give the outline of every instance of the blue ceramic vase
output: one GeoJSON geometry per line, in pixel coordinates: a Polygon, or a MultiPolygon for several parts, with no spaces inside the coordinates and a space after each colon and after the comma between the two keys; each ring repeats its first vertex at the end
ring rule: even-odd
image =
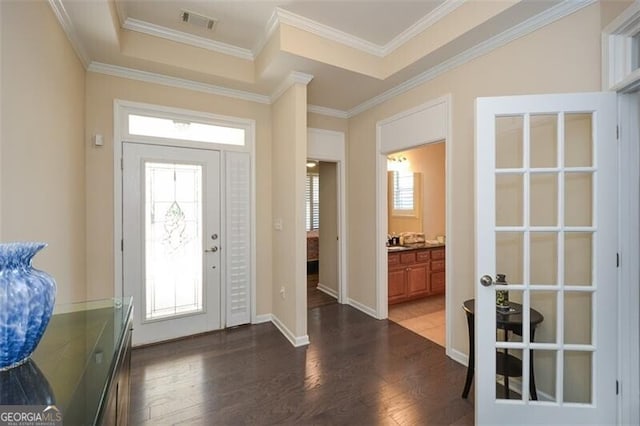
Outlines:
{"type": "Polygon", "coordinates": [[[56,285],[54,279],[45,272],[33,268],[31,264],[33,256],[47,244],[43,243],[26,242],[28,243],[6,243],[0,244],[0,371],[15,367],[27,361],[39,342],[49,322],[55,302],[56,285]]]}

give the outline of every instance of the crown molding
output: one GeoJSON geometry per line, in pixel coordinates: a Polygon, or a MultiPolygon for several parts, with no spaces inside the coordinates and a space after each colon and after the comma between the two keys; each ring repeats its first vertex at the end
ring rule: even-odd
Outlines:
{"type": "Polygon", "coordinates": [[[511,42],[595,3],[598,0],[564,0],[563,2],[475,46],[467,50],[392,88],[366,101],[347,111],[349,118],[359,114],[435,78],[440,75],[511,42]]]}
{"type": "Polygon", "coordinates": [[[347,111],[341,110],[325,107],[314,105],[308,105],[308,112],[314,113],[326,116],[338,118],[345,119],[349,118],[349,114],[347,111]]]}
{"type": "Polygon", "coordinates": [[[306,86],[313,78],[315,76],[308,74],[296,71],[292,71],[273,92],[270,98],[270,103],[274,103],[288,88],[295,84],[302,84],[306,86]]]}
{"type": "Polygon", "coordinates": [[[123,28],[129,30],[134,31],[180,43],[197,47],[247,60],[254,61],[254,56],[251,50],[212,40],[202,37],[175,30],[133,18],[126,18],[124,22],[123,28]]]}
{"type": "Polygon", "coordinates": [[[252,50],[254,58],[255,58],[260,54],[262,50],[279,27],[280,23],[278,17],[278,12],[276,7],[271,15],[265,27],[265,31],[256,44],[252,50]]]}
{"type": "Polygon", "coordinates": [[[94,61],[88,66],[88,71],[103,74],[173,87],[185,89],[204,93],[218,95],[242,100],[264,104],[270,104],[271,100],[269,96],[262,95],[250,92],[227,88],[220,86],[170,76],[114,65],[96,62],[94,61]]]}
{"type": "Polygon", "coordinates": [[[71,44],[77,56],[86,70],[90,63],[90,58],[86,51],[75,30],[75,28],[61,0],[48,0],[49,4],[62,28],[71,44]]]}
{"type": "Polygon", "coordinates": [[[319,23],[310,19],[280,8],[276,8],[276,11],[279,25],[284,24],[289,25],[324,38],[367,53],[380,57],[384,56],[383,52],[384,48],[381,46],[336,29],[332,27],[319,23]]]}
{"type": "Polygon", "coordinates": [[[464,4],[468,0],[447,0],[419,20],[382,47],[383,56],[386,56],[392,53],[401,46],[427,29],[446,16],[451,13],[464,4]]]}

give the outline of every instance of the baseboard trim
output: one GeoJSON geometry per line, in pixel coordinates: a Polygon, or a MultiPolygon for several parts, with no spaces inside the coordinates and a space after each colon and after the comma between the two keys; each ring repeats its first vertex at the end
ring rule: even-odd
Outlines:
{"type": "Polygon", "coordinates": [[[318,283],[317,285],[317,289],[330,296],[336,299],[338,299],[338,293],[334,290],[333,289],[323,285],[324,284],[318,283]]]}
{"type": "Polygon", "coordinates": [[[295,336],[284,324],[275,314],[271,314],[271,321],[279,330],[290,342],[294,347],[299,347],[304,346],[309,344],[309,339],[308,335],[300,336],[295,336]]]}
{"type": "Polygon", "coordinates": [[[348,300],[348,304],[353,307],[366,314],[376,319],[380,319],[377,316],[376,310],[369,307],[353,299],[349,298],[348,300]]]}
{"type": "Polygon", "coordinates": [[[259,324],[268,322],[272,322],[272,314],[263,314],[259,315],[256,315],[252,322],[252,324],[259,324]]]}
{"type": "Polygon", "coordinates": [[[468,356],[465,354],[455,349],[451,349],[446,352],[446,355],[455,361],[465,366],[465,367],[468,366],[468,356]]]}

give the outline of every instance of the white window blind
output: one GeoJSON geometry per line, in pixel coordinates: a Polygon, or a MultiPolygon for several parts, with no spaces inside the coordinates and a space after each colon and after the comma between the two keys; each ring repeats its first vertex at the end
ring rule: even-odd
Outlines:
{"type": "Polygon", "coordinates": [[[396,212],[405,212],[409,213],[414,211],[414,174],[410,171],[394,171],[392,180],[393,184],[393,210],[396,212]]]}
{"type": "Polygon", "coordinates": [[[307,173],[306,180],[306,230],[309,231],[319,229],[319,175],[316,173],[307,173]]]}

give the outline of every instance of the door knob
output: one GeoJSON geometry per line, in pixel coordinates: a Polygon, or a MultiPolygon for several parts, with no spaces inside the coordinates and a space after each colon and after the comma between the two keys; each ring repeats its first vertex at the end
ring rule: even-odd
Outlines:
{"type": "Polygon", "coordinates": [[[492,277],[488,275],[485,275],[481,277],[480,282],[483,286],[488,287],[492,285],[493,283],[493,279],[492,277]]]}
{"type": "Polygon", "coordinates": [[[216,246],[211,247],[213,248],[207,249],[206,248],[205,252],[216,252],[218,251],[218,247],[216,246]]]}

